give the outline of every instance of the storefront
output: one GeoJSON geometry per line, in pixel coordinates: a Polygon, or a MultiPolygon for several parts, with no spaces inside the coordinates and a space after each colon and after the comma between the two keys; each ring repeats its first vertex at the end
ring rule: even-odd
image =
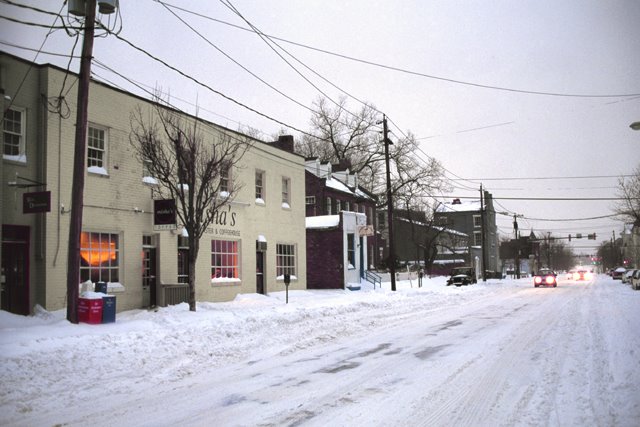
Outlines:
{"type": "MultiPolygon", "coordinates": [[[[196,301],[227,301],[242,293],[265,293],[284,290],[283,274],[292,275],[291,289],[306,289],[305,202],[305,181],[304,158],[293,153],[293,138],[283,137],[273,143],[265,143],[199,119],[206,138],[223,133],[252,144],[230,176],[239,190],[233,199],[220,210],[202,237],[195,271],[189,271],[185,256],[190,251],[182,224],[164,229],[154,224],[154,180],[145,173],[145,165],[136,160],[130,142],[132,112],[140,110],[152,116],[156,103],[93,81],[90,89],[87,164],[85,179],[79,281],[108,282],[108,292],[118,296],[118,311],[169,303],[181,299],[189,275],[196,275],[196,301]]],[[[5,93],[12,98],[11,109],[15,124],[12,136],[3,140],[15,142],[15,146],[5,146],[1,169],[2,277],[3,284],[2,309],[23,314],[29,313],[37,303],[50,311],[66,307],[66,265],[70,214],[75,110],[67,116],[47,108],[40,100],[58,97],[65,75],[64,70],[48,65],[37,65],[27,74],[30,63],[3,53],[0,58],[5,93]],[[27,214],[23,210],[23,194],[35,190],[20,183],[41,183],[39,190],[50,191],[50,211],[27,214]],[[17,93],[21,79],[26,75],[24,87],[17,93]]],[[[75,85],[66,96],[75,100],[75,85]]],[[[177,112],[187,121],[196,119],[177,112]]]]}

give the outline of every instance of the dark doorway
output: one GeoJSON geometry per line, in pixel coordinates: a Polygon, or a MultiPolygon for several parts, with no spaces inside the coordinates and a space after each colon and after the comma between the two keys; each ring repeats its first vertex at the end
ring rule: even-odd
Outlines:
{"type": "Polygon", "coordinates": [[[157,304],[157,279],[157,250],[154,244],[153,236],[143,236],[143,255],[142,276],[143,298],[143,306],[150,307],[155,307],[157,304]]]}
{"type": "Polygon", "coordinates": [[[2,274],[4,281],[1,285],[1,309],[15,314],[26,315],[30,314],[29,305],[29,243],[30,231],[29,227],[23,226],[18,226],[2,225],[2,274]]]}
{"type": "Polygon", "coordinates": [[[264,279],[264,252],[260,251],[256,251],[256,288],[257,286],[256,292],[259,294],[265,294],[264,279]]]}
{"type": "Polygon", "coordinates": [[[364,278],[367,267],[365,264],[364,255],[365,247],[363,243],[364,238],[361,235],[359,238],[359,258],[360,264],[359,262],[360,272],[360,278],[364,278]]]}

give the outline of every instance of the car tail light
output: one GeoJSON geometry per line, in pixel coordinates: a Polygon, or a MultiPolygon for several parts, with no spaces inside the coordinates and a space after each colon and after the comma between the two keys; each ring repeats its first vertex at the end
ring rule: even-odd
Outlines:
{"type": "Polygon", "coordinates": [[[547,276],[546,279],[546,283],[549,284],[553,284],[555,282],[555,278],[551,276],[547,276]]]}
{"type": "Polygon", "coordinates": [[[536,284],[540,284],[542,282],[542,278],[538,276],[537,275],[534,279],[534,281],[536,284]]]}

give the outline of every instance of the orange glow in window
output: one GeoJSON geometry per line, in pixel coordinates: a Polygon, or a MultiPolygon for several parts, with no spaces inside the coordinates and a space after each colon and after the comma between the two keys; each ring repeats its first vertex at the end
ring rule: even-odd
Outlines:
{"type": "Polygon", "coordinates": [[[85,232],[82,232],[80,242],[81,249],[80,254],[83,260],[91,266],[98,266],[108,261],[112,261],[116,260],[115,242],[101,241],[100,242],[99,235],[85,232]]]}

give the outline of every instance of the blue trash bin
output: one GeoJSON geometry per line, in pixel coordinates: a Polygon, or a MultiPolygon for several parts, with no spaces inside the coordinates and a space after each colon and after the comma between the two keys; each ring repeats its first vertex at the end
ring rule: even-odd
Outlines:
{"type": "Polygon", "coordinates": [[[95,292],[103,293],[106,294],[107,292],[107,283],[105,282],[97,282],[95,285],[95,292]]]}
{"type": "Polygon", "coordinates": [[[116,297],[111,295],[107,295],[102,297],[103,304],[102,315],[102,323],[114,323],[116,316],[116,297]]]}

